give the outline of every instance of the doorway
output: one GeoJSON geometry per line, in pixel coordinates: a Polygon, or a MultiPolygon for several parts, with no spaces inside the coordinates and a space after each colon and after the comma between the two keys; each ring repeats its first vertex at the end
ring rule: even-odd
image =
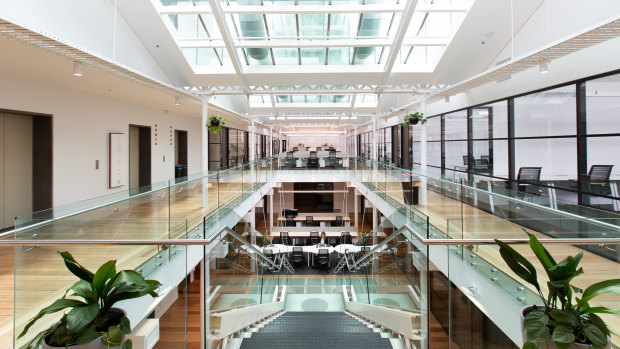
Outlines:
{"type": "Polygon", "coordinates": [[[179,130],[175,130],[175,179],[179,182],[179,178],[187,177],[188,173],[188,144],[187,131],[179,130]]]}
{"type": "Polygon", "coordinates": [[[16,217],[51,208],[52,204],[52,120],[50,115],[31,114],[13,111],[0,111],[0,230],[7,229],[14,227],[16,217]]]}
{"type": "Polygon", "coordinates": [[[151,180],[151,128],[147,126],[133,125],[129,125],[129,189],[130,195],[132,195],[150,190],[151,180]]]}

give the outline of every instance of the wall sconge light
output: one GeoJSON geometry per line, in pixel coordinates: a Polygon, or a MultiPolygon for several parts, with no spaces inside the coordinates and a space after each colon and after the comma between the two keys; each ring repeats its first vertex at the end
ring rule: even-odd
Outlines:
{"type": "Polygon", "coordinates": [[[82,76],[82,64],[79,62],[74,62],[73,65],[73,75],[76,76],[82,76]]]}
{"type": "Polygon", "coordinates": [[[542,74],[548,73],[549,69],[548,66],[548,62],[544,61],[539,64],[539,72],[542,74]]]}
{"type": "Polygon", "coordinates": [[[181,104],[180,99],[180,97],[175,97],[175,105],[177,106],[181,104]]]}

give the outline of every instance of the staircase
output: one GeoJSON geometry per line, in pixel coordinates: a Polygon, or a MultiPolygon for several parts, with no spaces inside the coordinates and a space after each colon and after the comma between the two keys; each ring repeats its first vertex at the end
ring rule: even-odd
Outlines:
{"type": "Polygon", "coordinates": [[[345,349],[371,348],[376,349],[393,349],[390,340],[360,321],[344,312],[285,312],[254,333],[248,338],[243,339],[240,349],[288,349],[292,348],[301,349],[334,348],[345,349]]]}

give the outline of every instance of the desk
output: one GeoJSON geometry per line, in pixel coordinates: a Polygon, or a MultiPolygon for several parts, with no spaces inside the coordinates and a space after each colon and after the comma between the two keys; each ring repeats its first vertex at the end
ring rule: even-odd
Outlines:
{"type": "MultiPolygon", "coordinates": [[[[323,231],[319,229],[312,229],[314,230],[295,231],[289,230],[288,233],[289,237],[309,237],[310,235],[310,231],[326,232],[325,233],[327,238],[328,237],[340,237],[342,232],[338,231],[323,231]]],[[[272,231],[270,235],[272,237],[280,237],[280,231],[272,231]]],[[[358,236],[358,232],[350,232],[351,237],[353,238],[358,236]]],[[[281,230],[284,231],[288,231],[286,230],[281,230]]],[[[318,228],[320,227],[315,227],[318,228]]]]}

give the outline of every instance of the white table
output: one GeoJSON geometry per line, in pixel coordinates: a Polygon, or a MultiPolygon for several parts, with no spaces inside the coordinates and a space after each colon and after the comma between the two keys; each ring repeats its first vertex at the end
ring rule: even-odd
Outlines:
{"type": "MultiPolygon", "coordinates": [[[[302,248],[304,252],[310,255],[311,253],[313,258],[315,254],[316,255],[318,255],[320,249],[327,249],[329,254],[333,253],[335,250],[335,248],[329,245],[321,246],[317,245],[307,246],[303,246],[302,248]]],[[[308,256],[308,266],[310,266],[310,256],[308,256]]]]}
{"type": "Polygon", "coordinates": [[[335,251],[340,254],[351,253],[357,253],[361,251],[362,247],[362,246],[355,245],[349,244],[340,244],[342,245],[338,245],[335,247],[335,251]]]}

